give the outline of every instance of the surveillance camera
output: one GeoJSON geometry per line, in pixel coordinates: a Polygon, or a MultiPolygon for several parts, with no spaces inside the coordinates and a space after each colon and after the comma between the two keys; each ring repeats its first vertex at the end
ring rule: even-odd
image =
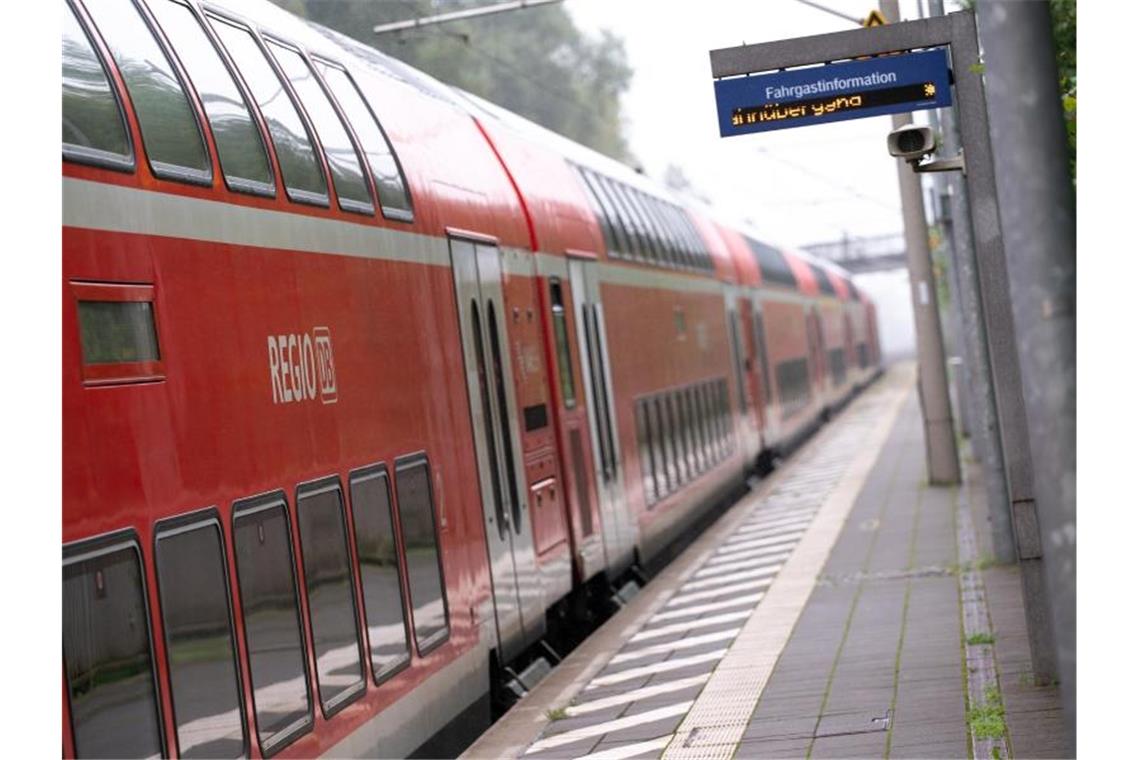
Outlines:
{"type": "Polygon", "coordinates": [[[888,136],[888,151],[893,156],[903,158],[910,162],[916,162],[933,153],[935,148],[935,143],[933,131],[930,127],[908,124],[891,131],[888,136]]]}

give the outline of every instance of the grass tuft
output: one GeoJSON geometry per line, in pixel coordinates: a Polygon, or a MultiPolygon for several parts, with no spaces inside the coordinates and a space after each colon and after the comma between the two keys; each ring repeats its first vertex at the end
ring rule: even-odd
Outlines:
{"type": "Polygon", "coordinates": [[[995,638],[991,632],[974,633],[967,637],[967,645],[981,645],[988,644],[992,645],[995,641],[995,638]]]}
{"type": "Polygon", "coordinates": [[[1006,730],[1004,719],[1004,708],[1001,701],[1000,693],[996,687],[986,687],[983,704],[970,707],[967,715],[967,719],[971,732],[976,738],[997,739],[1004,737],[1006,730]]]}
{"type": "Polygon", "coordinates": [[[549,721],[556,721],[564,719],[568,717],[567,714],[566,707],[557,707],[559,708],[548,709],[545,714],[549,721]]]}

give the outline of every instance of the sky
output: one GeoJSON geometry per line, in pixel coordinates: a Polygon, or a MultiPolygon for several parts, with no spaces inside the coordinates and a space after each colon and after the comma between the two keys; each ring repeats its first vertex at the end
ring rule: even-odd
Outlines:
{"type": "MultiPolygon", "coordinates": [[[[669,163],[678,164],[698,191],[732,217],[753,220],[765,239],[777,244],[796,246],[857,236],[898,233],[902,228],[895,163],[886,152],[886,136],[891,128],[888,116],[724,138],[719,136],[709,54],[712,49],[857,28],[851,22],[792,0],[703,0],[699,2],[663,2],[659,0],[566,0],[565,7],[587,34],[606,28],[623,38],[634,74],[624,100],[627,141],[648,175],[661,180],[669,163]]],[[[862,18],[879,5],[876,0],[824,0],[828,5],[848,15],[862,18]]],[[[903,19],[917,16],[916,0],[901,0],[903,19]]]]}
{"type": "MultiPolygon", "coordinates": [[[[709,50],[739,45],[854,29],[855,23],[793,0],[704,0],[700,3],[653,0],[565,0],[565,8],[589,35],[606,28],[623,38],[633,74],[623,103],[628,144],[648,175],[662,181],[670,163],[680,166],[694,187],[730,219],[752,220],[764,241],[790,248],[853,237],[902,233],[896,162],[886,151],[886,136],[892,127],[889,115],[725,138],[719,136],[709,50]]],[[[855,281],[878,305],[880,344],[886,358],[912,355],[915,349],[914,323],[906,270],[856,276],[855,281]]],[[[865,18],[878,4],[877,0],[823,0],[846,16],[865,18]]],[[[917,0],[900,0],[902,19],[918,18],[917,0]]]]}

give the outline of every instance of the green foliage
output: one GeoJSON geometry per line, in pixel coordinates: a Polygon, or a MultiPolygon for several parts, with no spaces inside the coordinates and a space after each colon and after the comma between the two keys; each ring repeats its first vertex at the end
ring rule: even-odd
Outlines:
{"type": "Polygon", "coordinates": [[[1053,23],[1053,31],[1060,91],[1068,139],[1071,172],[1075,182],[1076,172],[1077,75],[1076,52],[1076,0],[1050,0],[1050,7],[1053,23]]]}
{"type": "Polygon", "coordinates": [[[607,31],[592,39],[576,27],[565,7],[558,5],[509,12],[413,30],[375,35],[371,28],[379,24],[444,13],[481,4],[473,0],[400,0],[394,3],[369,0],[273,0],[276,4],[294,11],[299,4],[305,17],[377,48],[445,82],[455,85],[615,158],[626,161],[632,158],[623,133],[620,98],[628,87],[632,71],[628,63],[623,41],[607,31]]]}
{"type": "Polygon", "coordinates": [[[558,721],[567,718],[566,707],[558,707],[560,708],[549,709],[544,713],[549,721],[558,721]]]}
{"type": "Polygon", "coordinates": [[[972,734],[978,738],[1001,739],[1005,734],[1004,709],[999,691],[993,687],[986,687],[983,704],[971,706],[967,714],[967,718],[972,734]]]}
{"type": "Polygon", "coordinates": [[[990,633],[975,633],[967,637],[967,645],[974,645],[993,644],[995,640],[994,636],[990,633]]]}

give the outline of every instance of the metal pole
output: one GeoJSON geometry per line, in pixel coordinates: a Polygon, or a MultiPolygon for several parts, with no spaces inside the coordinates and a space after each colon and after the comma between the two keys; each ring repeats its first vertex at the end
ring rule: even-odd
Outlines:
{"type": "MultiPolygon", "coordinates": [[[[949,485],[959,483],[961,479],[946,372],[946,363],[931,260],[920,178],[903,159],[896,160],[906,241],[907,263],[911,284],[911,295],[915,322],[919,377],[919,391],[924,421],[928,477],[931,484],[949,485]]],[[[887,23],[897,23],[899,19],[898,0],[881,0],[880,6],[887,23]]],[[[909,114],[893,114],[892,123],[895,128],[912,122],[909,114]]]]}
{"type": "Polygon", "coordinates": [[[996,1],[979,2],[978,16],[986,52],[986,80],[992,141],[1002,168],[997,183],[1010,278],[1018,286],[1012,291],[1014,320],[1031,449],[1057,651],[1060,683],[1070,741],[1075,739],[1075,603],[1076,583],[1075,446],[1076,378],[1075,355],[1075,192],[1069,169],[1067,139],[1063,123],[1049,4],[996,1]]]}
{"type": "MultiPolygon", "coordinates": [[[[972,406],[971,446],[982,465],[994,556],[997,562],[1007,564],[1017,560],[1011,523],[1009,501],[991,376],[992,372],[986,352],[987,339],[981,313],[973,235],[969,219],[969,201],[964,180],[959,173],[941,172],[936,175],[947,186],[952,234],[948,242],[953,271],[952,282],[957,282],[957,294],[962,327],[962,350],[969,397],[960,399],[964,406],[972,406]]],[[[955,108],[940,110],[944,155],[953,156],[959,152],[960,145],[955,108]]],[[[942,0],[931,0],[931,15],[940,16],[944,13],[942,0]]]]}
{"type": "Polygon", "coordinates": [[[952,21],[952,52],[961,139],[966,160],[966,183],[971,201],[970,216],[975,246],[979,289],[1001,441],[1015,545],[1019,561],[1032,664],[1037,681],[1051,681],[1056,675],[1056,654],[1042,559],[1041,537],[1038,522],[1029,435],[1023,396],[1016,334],[1012,314],[1010,281],[1007,269],[982,76],[975,66],[980,57],[974,13],[964,12],[945,16],[952,21]]]}

